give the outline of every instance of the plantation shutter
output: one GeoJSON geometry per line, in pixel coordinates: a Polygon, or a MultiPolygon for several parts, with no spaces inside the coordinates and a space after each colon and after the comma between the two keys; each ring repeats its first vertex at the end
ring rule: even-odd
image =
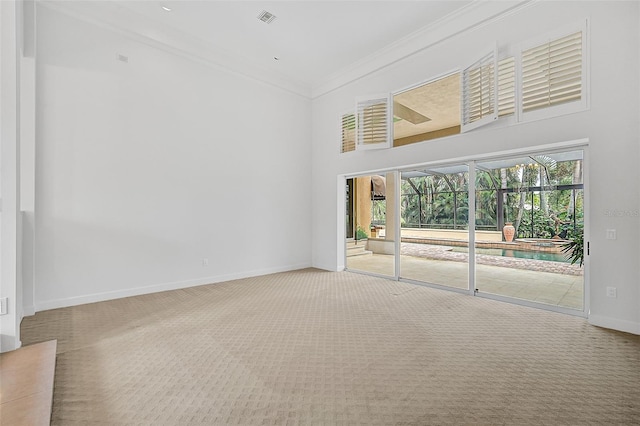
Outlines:
{"type": "Polygon", "coordinates": [[[583,94],[583,33],[580,31],[523,51],[522,56],[522,109],[523,113],[576,101],[582,100],[583,94]]]}
{"type": "Polygon", "coordinates": [[[342,115],[341,122],[341,152],[343,153],[353,151],[355,150],[355,126],[356,128],[355,115],[353,114],[346,114],[342,115]]]}
{"type": "Polygon", "coordinates": [[[378,96],[358,99],[356,102],[356,133],[357,137],[356,150],[362,150],[379,149],[391,147],[391,95],[378,96]]]}
{"type": "Polygon", "coordinates": [[[498,118],[497,75],[497,65],[496,60],[497,56],[496,47],[491,51],[462,71],[461,122],[461,132],[465,132],[470,130],[488,124],[498,118]]]}
{"type": "Polygon", "coordinates": [[[515,57],[510,57],[499,61],[498,64],[498,116],[501,117],[511,115],[515,113],[515,57]]]}

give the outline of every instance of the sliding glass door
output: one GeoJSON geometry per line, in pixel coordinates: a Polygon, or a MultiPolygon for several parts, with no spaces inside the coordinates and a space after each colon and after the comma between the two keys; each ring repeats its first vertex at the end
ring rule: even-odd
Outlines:
{"type": "Polygon", "coordinates": [[[480,294],[494,295],[581,311],[584,306],[584,276],[580,258],[584,228],[584,218],[583,151],[578,150],[558,153],[546,153],[479,162],[476,167],[476,261],[475,278],[476,291],[480,294]],[[578,243],[576,250],[571,249],[578,243]]]}
{"type": "Polygon", "coordinates": [[[584,210],[583,149],[550,151],[454,164],[419,167],[401,171],[359,176],[347,179],[346,250],[347,270],[361,271],[498,299],[507,299],[529,305],[541,305],[565,312],[585,312],[584,245],[584,210]]]}
{"type": "Polygon", "coordinates": [[[469,286],[468,265],[468,235],[469,213],[468,168],[466,164],[460,164],[449,166],[416,169],[401,172],[400,217],[401,228],[400,261],[400,278],[454,288],[468,290],[469,286]]]}

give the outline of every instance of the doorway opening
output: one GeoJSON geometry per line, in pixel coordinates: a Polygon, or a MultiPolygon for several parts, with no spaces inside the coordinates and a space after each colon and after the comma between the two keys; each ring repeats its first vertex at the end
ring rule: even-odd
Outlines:
{"type": "Polygon", "coordinates": [[[347,198],[346,245],[346,255],[345,264],[347,269],[391,277],[396,277],[396,225],[397,219],[395,202],[396,196],[396,172],[358,176],[347,179],[346,187],[350,192],[347,198]]]}

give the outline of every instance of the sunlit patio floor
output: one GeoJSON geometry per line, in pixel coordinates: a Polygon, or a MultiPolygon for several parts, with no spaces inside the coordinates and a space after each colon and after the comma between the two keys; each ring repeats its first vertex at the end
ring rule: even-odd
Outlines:
{"type": "MultiPolygon", "coordinates": [[[[479,292],[515,298],[573,309],[582,310],[583,302],[583,276],[536,270],[519,269],[508,265],[519,262],[517,266],[522,269],[523,261],[519,259],[510,259],[492,255],[499,258],[504,266],[497,266],[485,264],[476,264],[476,287],[479,292]]],[[[468,264],[464,261],[434,259],[401,254],[400,277],[422,282],[464,289],[468,289],[468,264]]],[[[347,258],[347,267],[350,270],[394,276],[394,255],[373,254],[368,256],[356,256],[347,258]]],[[[535,266],[550,263],[527,259],[528,264],[535,266]]]]}

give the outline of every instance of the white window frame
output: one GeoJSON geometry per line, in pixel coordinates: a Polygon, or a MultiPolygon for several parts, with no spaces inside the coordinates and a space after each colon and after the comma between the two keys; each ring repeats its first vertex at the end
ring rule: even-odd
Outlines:
{"type": "Polygon", "coordinates": [[[355,116],[356,118],[356,151],[383,149],[391,148],[393,144],[393,116],[392,107],[393,97],[391,93],[386,93],[384,94],[372,95],[364,97],[360,97],[356,98],[355,116]],[[385,139],[383,142],[366,144],[362,142],[361,133],[363,124],[361,118],[361,109],[371,104],[379,104],[384,102],[386,104],[386,108],[384,124],[385,139]]]}
{"type": "Polygon", "coordinates": [[[421,81],[417,83],[402,87],[392,92],[391,93],[392,101],[394,96],[404,93],[428,84],[433,83],[439,80],[452,76],[452,75],[461,73],[462,70],[459,68],[453,68],[448,71],[438,74],[427,79],[421,81]]]}
{"type": "Polygon", "coordinates": [[[516,109],[518,122],[527,122],[545,119],[562,115],[584,111],[589,109],[589,74],[588,70],[589,58],[589,19],[584,19],[578,23],[567,26],[527,41],[518,46],[516,57],[516,109]],[[522,52],[541,45],[550,41],[556,40],[577,32],[582,32],[582,59],[581,98],[578,100],[558,105],[550,106],[527,112],[523,111],[523,74],[522,52]]]}
{"type": "MultiPolygon", "coordinates": [[[[455,74],[461,74],[462,70],[461,68],[456,68],[429,78],[418,83],[413,84],[409,86],[405,86],[395,91],[391,92],[390,97],[391,104],[393,107],[394,97],[401,94],[426,85],[433,83],[437,81],[451,76],[455,74]]],[[[393,132],[394,123],[393,119],[394,115],[394,112],[392,108],[391,115],[391,147],[396,147],[392,144],[394,143],[395,135],[393,132]]],[[[411,144],[426,142],[431,140],[426,140],[424,141],[416,142],[411,144]]],[[[441,136],[444,137],[449,137],[447,136],[441,136]]],[[[440,137],[435,139],[440,139],[440,137]]]]}

